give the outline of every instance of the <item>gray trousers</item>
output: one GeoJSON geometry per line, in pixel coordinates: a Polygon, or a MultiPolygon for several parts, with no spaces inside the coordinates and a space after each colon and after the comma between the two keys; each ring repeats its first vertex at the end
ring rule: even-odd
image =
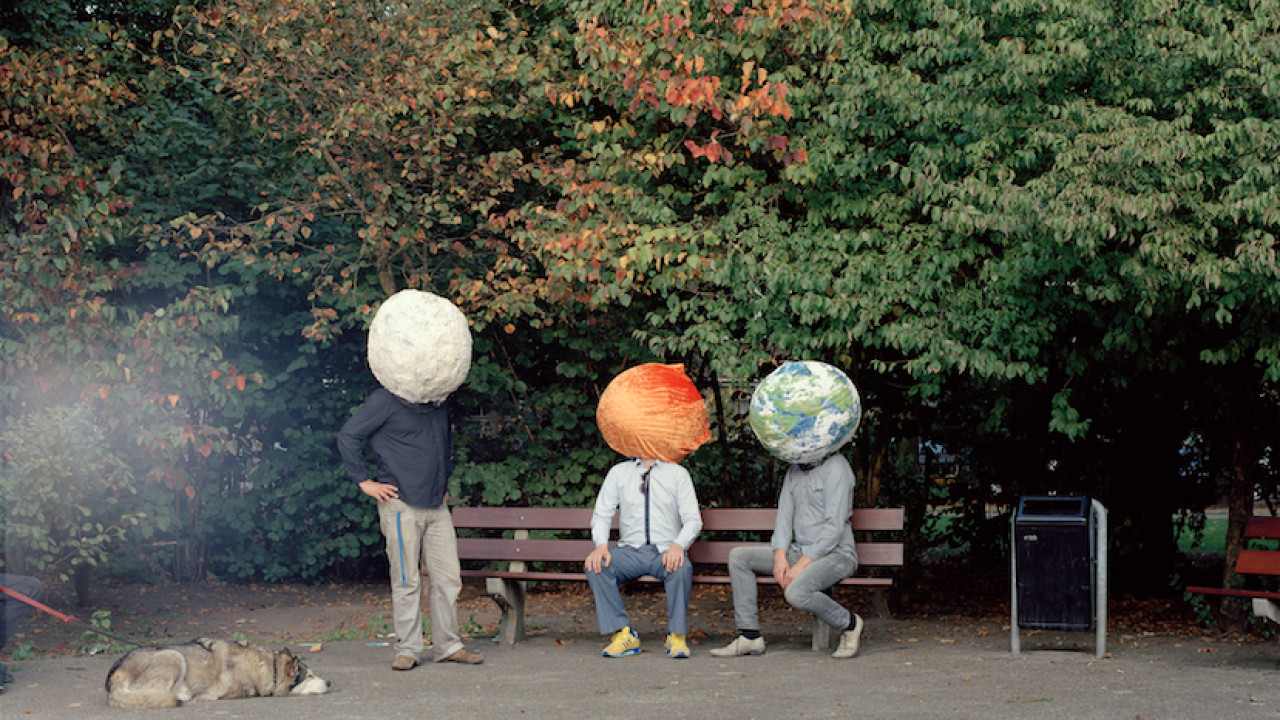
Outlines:
{"type": "MultiPolygon", "coordinates": [[[[843,555],[831,553],[809,564],[786,588],[784,596],[788,603],[798,609],[811,613],[837,630],[843,630],[850,623],[851,613],[822,591],[854,573],[857,562],[843,555]]],[[[729,551],[728,566],[733,594],[736,629],[741,630],[760,630],[756,575],[772,575],[775,551],[769,546],[740,546],[729,551]]],[[[794,564],[800,557],[800,551],[794,549],[787,552],[788,563],[794,564]]]]}
{"type": "MultiPolygon", "coordinates": [[[[3,648],[15,631],[20,623],[34,611],[34,607],[7,595],[0,594],[0,648],[3,648]]],[[[30,576],[15,574],[0,574],[0,585],[18,593],[25,595],[38,602],[44,599],[44,587],[40,581],[30,576]]]]}
{"type": "Polygon", "coordinates": [[[386,541],[386,553],[389,561],[394,629],[397,637],[396,653],[420,659],[423,648],[421,595],[424,569],[429,579],[428,599],[435,661],[439,662],[462,648],[456,602],[462,587],[455,529],[447,505],[424,509],[410,506],[397,499],[379,503],[380,525],[386,541]]]}
{"type": "Polygon", "coordinates": [[[666,591],[669,633],[687,634],[687,610],[692,584],[692,564],[687,557],[683,565],[674,572],[668,573],[662,563],[662,556],[654,544],[638,548],[620,546],[610,549],[611,563],[601,568],[601,573],[586,572],[588,582],[593,592],[601,635],[613,633],[631,624],[625,609],[618,583],[649,575],[663,581],[666,591]]]}

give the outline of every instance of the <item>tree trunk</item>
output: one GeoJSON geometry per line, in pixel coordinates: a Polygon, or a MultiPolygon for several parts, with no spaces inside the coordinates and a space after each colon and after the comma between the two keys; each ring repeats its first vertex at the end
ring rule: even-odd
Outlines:
{"type": "MultiPolygon", "coordinates": [[[[1244,529],[1253,513],[1254,484],[1249,471],[1252,458],[1241,440],[1237,438],[1232,445],[1231,475],[1228,492],[1228,523],[1225,546],[1225,558],[1222,581],[1224,587],[1231,587],[1237,583],[1237,577],[1234,568],[1241,551],[1244,547],[1244,529]]],[[[1232,630],[1242,630],[1247,617],[1241,610],[1239,603],[1223,596],[1219,604],[1224,628],[1232,630]]]]}
{"type": "Polygon", "coordinates": [[[397,291],[394,273],[390,259],[390,244],[385,244],[378,250],[376,263],[377,267],[379,282],[382,290],[387,297],[394,295],[397,291]]]}
{"type": "Polygon", "coordinates": [[[85,562],[75,566],[73,573],[73,582],[77,596],[77,605],[82,608],[90,607],[92,603],[91,591],[93,567],[85,562]]]}

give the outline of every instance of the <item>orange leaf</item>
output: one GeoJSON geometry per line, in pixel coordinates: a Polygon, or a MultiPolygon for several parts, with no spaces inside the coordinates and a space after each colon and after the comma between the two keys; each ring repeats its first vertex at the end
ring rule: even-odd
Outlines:
{"type": "Polygon", "coordinates": [[[211,379],[216,381],[221,375],[221,371],[215,369],[210,372],[211,379]]]}
{"type": "Polygon", "coordinates": [[[193,487],[189,485],[185,487],[184,491],[186,495],[189,500],[193,500],[195,496],[195,491],[193,487]]]}
{"type": "Polygon", "coordinates": [[[99,388],[98,393],[101,399],[105,401],[108,399],[109,391],[108,387],[103,386],[99,388]]]}
{"type": "Polygon", "coordinates": [[[179,401],[179,395],[175,394],[171,394],[167,396],[167,397],[172,407],[177,405],[179,401]]]}
{"type": "Polygon", "coordinates": [[[245,375],[239,375],[236,379],[236,385],[237,389],[242,391],[245,389],[246,379],[245,375]]]}

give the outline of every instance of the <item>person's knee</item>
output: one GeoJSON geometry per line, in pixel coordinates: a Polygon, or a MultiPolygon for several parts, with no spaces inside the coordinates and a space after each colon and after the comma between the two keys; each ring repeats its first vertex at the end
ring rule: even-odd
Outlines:
{"type": "Polygon", "coordinates": [[[678,582],[682,584],[692,584],[693,568],[691,563],[685,562],[676,570],[668,573],[668,577],[671,581],[678,582]]]}
{"type": "Polygon", "coordinates": [[[784,597],[788,604],[799,609],[807,609],[813,597],[813,593],[808,590],[797,583],[793,582],[784,591],[784,597]]]}
{"type": "Polygon", "coordinates": [[[45,592],[45,586],[36,578],[31,576],[19,575],[7,575],[5,581],[8,588],[32,599],[39,601],[43,599],[45,592]]]}
{"type": "Polygon", "coordinates": [[[736,568],[740,570],[750,570],[750,552],[748,548],[739,546],[731,549],[728,556],[727,565],[731,569],[736,568]]]}

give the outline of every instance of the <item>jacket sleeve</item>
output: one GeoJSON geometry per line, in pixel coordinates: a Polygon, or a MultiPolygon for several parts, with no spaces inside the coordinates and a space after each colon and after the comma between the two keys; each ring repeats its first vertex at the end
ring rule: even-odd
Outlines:
{"type": "Polygon", "coordinates": [[[692,480],[687,471],[680,467],[683,476],[677,490],[678,511],[680,519],[680,530],[675,540],[686,552],[696,539],[702,527],[702,522],[695,490],[692,480]]]}
{"type": "Polygon", "coordinates": [[[445,414],[446,450],[446,471],[445,475],[446,479],[451,477],[454,469],[453,435],[453,431],[451,419],[451,412],[447,404],[442,404],[445,414]]]}
{"type": "Polygon", "coordinates": [[[378,401],[377,395],[371,395],[353,414],[338,433],[337,445],[349,478],[357,484],[370,478],[364,457],[364,444],[384,423],[386,419],[385,405],[378,401]]]}
{"type": "Polygon", "coordinates": [[[773,550],[785,550],[789,549],[794,536],[794,503],[791,491],[793,482],[791,469],[787,471],[779,497],[775,527],[772,537],[771,546],[773,550]]]}
{"type": "Polygon", "coordinates": [[[593,543],[597,545],[608,543],[613,519],[619,506],[620,500],[618,490],[616,467],[607,474],[598,494],[591,522],[591,532],[593,543]]]}

